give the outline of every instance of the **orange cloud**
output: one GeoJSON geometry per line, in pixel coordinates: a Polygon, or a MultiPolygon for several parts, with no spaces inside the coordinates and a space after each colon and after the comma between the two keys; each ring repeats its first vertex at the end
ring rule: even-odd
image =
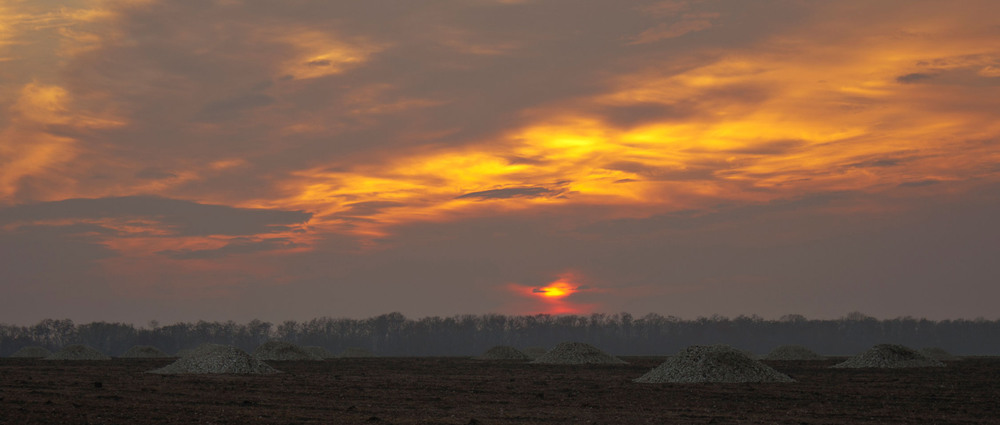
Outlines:
{"type": "Polygon", "coordinates": [[[808,33],[779,34],[742,51],[725,52],[712,61],[676,70],[669,61],[653,61],[633,72],[611,76],[605,93],[555,102],[526,111],[527,122],[492,139],[476,141],[457,147],[422,148],[365,158],[353,165],[330,164],[301,171],[282,185],[293,197],[272,201],[275,206],[312,209],[335,230],[383,236],[389,226],[416,221],[450,220],[477,214],[568,205],[620,206],[616,214],[637,216],[707,206],[723,200],[759,203],[824,191],[881,192],[923,181],[996,181],[999,152],[992,144],[978,142],[1000,136],[994,111],[1000,108],[998,86],[985,80],[1000,64],[1000,52],[982,43],[977,30],[955,31],[941,17],[926,15],[909,23],[912,33],[892,33],[884,25],[850,30],[835,23],[808,33]],[[345,227],[337,213],[358,202],[393,202],[395,207],[373,212],[345,227]],[[605,111],[631,108],[662,111],[663,118],[619,123],[605,111]],[[538,188],[532,195],[470,198],[461,195],[487,191],[513,194],[517,188],[538,188]],[[923,72],[933,75],[954,73],[909,84],[900,77],[923,72]],[[680,118],[670,117],[669,110],[684,109],[680,118]]]}

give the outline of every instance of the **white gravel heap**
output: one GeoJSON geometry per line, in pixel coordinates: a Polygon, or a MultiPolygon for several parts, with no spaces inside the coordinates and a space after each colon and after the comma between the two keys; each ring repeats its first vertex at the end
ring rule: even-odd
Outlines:
{"type": "Polygon", "coordinates": [[[322,360],[322,357],[314,354],[294,344],[284,341],[268,341],[256,348],[254,352],[254,356],[262,360],[285,361],[291,361],[312,360],[310,361],[322,360]]]}
{"type": "Polygon", "coordinates": [[[919,350],[919,352],[925,356],[935,360],[944,361],[955,360],[958,358],[947,351],[941,348],[937,347],[927,347],[919,350]]]}
{"type": "Polygon", "coordinates": [[[767,360],[822,360],[824,357],[805,347],[800,345],[783,345],[777,347],[763,358],[767,360]]]}
{"type": "Polygon", "coordinates": [[[355,347],[349,347],[344,350],[340,353],[339,357],[344,358],[356,358],[375,357],[374,353],[369,350],[363,348],[355,347]]]}
{"type": "Polygon", "coordinates": [[[901,345],[889,344],[878,344],[865,352],[850,358],[848,360],[830,367],[837,368],[902,368],[925,367],[942,367],[946,364],[928,357],[912,349],[901,345]]]}
{"type": "Polygon", "coordinates": [[[515,348],[510,346],[501,345],[493,347],[482,354],[476,359],[485,360],[529,360],[528,356],[515,348]]]}
{"type": "Polygon", "coordinates": [[[729,346],[721,345],[701,346],[697,345],[688,347],[634,381],[641,383],[708,383],[785,382],[795,382],[792,378],[770,367],[740,351],[729,346]]]}
{"type": "Polygon", "coordinates": [[[120,356],[123,358],[164,358],[169,356],[161,350],[155,347],[147,345],[137,345],[132,347],[120,356]]]}
{"type": "Polygon", "coordinates": [[[162,368],[149,371],[146,373],[163,374],[225,374],[258,375],[281,373],[259,359],[250,355],[236,347],[208,344],[197,348],[188,355],[162,368]]]}
{"type": "Polygon", "coordinates": [[[64,347],[59,351],[45,358],[47,360],[110,360],[110,357],[91,347],[83,345],[70,345],[64,347]]]}
{"type": "Polygon", "coordinates": [[[549,351],[545,347],[531,346],[532,347],[527,347],[522,350],[521,351],[531,359],[535,359],[547,353],[549,351]]]}
{"type": "Polygon", "coordinates": [[[27,346],[23,347],[9,356],[12,358],[45,358],[51,356],[52,354],[50,351],[42,347],[36,346],[27,346]]]}
{"type": "Polygon", "coordinates": [[[585,343],[571,342],[562,342],[550,351],[532,361],[531,363],[542,364],[626,364],[626,362],[616,357],[612,356],[593,346],[585,343]]]}
{"type": "Polygon", "coordinates": [[[302,346],[301,348],[323,359],[335,358],[335,355],[328,350],[322,347],[318,346],[302,346]]]}

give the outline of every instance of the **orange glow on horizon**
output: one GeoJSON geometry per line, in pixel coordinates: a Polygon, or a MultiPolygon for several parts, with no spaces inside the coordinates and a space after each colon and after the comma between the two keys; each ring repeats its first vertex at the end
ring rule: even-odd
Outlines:
{"type": "Polygon", "coordinates": [[[531,314],[582,314],[595,311],[599,305],[593,304],[583,304],[573,300],[572,295],[583,292],[600,292],[594,289],[583,286],[578,283],[579,276],[574,273],[563,273],[554,281],[544,286],[538,287],[528,287],[516,284],[509,284],[505,288],[515,294],[527,304],[514,308],[518,313],[531,314]]]}
{"type": "Polygon", "coordinates": [[[560,278],[560,279],[544,287],[531,289],[533,293],[545,298],[562,298],[568,296],[577,291],[578,288],[569,282],[568,282],[566,278],[560,278]]]}

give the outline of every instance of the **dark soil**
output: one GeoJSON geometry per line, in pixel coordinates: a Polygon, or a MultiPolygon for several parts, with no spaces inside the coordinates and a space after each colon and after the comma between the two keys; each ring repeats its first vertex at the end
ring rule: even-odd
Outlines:
{"type": "Polygon", "coordinates": [[[631,357],[628,365],[543,365],[520,362],[491,362],[462,358],[361,358],[269,363],[286,373],[266,376],[165,376],[142,373],[169,364],[174,359],[117,359],[109,361],[54,361],[0,358],[0,424],[169,424],[182,423],[223,424],[605,424],[614,423],[637,424],[847,424],[950,424],[1000,423],[1000,358],[974,358],[951,362],[944,368],[894,369],[828,369],[841,360],[765,362],[796,379],[796,383],[726,384],[643,384],[631,382],[665,359],[631,357]]]}

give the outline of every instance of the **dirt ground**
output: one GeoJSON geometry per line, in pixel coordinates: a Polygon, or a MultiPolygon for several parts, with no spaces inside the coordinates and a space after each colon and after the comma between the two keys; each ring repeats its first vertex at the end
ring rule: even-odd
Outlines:
{"type": "Polygon", "coordinates": [[[827,369],[837,360],[813,362],[767,362],[799,382],[784,384],[640,384],[630,381],[662,362],[664,358],[625,358],[631,364],[615,366],[566,366],[487,362],[463,358],[403,358],[335,359],[318,362],[270,362],[285,373],[268,376],[163,376],[142,373],[167,364],[173,360],[50,361],[0,358],[0,424],[432,424],[955,424],[1000,423],[1000,358],[970,358],[949,363],[947,368],[884,370],[827,369]]]}

